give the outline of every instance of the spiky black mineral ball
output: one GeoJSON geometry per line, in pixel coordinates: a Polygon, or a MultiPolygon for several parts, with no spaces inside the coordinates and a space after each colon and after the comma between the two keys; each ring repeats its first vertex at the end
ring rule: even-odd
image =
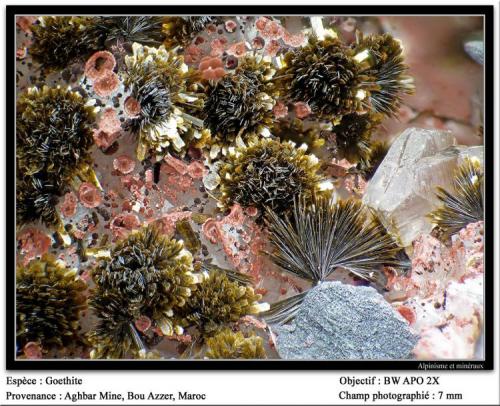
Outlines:
{"type": "Polygon", "coordinates": [[[334,121],[344,115],[353,113],[361,108],[361,101],[358,94],[363,77],[359,72],[359,66],[353,58],[353,51],[336,38],[327,38],[321,41],[314,37],[309,39],[308,44],[300,48],[288,52],[284,58],[284,66],[277,74],[282,92],[291,102],[305,102],[319,118],[334,121]]]}
{"type": "Polygon", "coordinates": [[[242,285],[234,281],[229,280],[227,276],[224,272],[212,271],[197,287],[196,291],[194,291],[183,310],[185,315],[183,322],[185,326],[197,326],[202,335],[211,335],[225,325],[238,321],[243,316],[251,314],[256,314],[263,310],[267,310],[267,304],[260,304],[257,302],[261,299],[261,295],[255,293],[253,289],[249,286],[242,285]]]}
{"type": "Polygon", "coordinates": [[[55,185],[59,185],[68,181],[81,172],[88,172],[91,162],[90,149],[93,144],[92,128],[95,117],[95,111],[79,93],[66,88],[45,86],[41,88],[33,87],[19,97],[17,104],[16,129],[17,155],[17,168],[24,176],[31,176],[39,174],[45,179],[55,185]]]}
{"type": "Polygon", "coordinates": [[[250,143],[247,147],[240,147],[228,156],[220,170],[221,186],[221,202],[224,207],[228,208],[237,203],[245,207],[254,207],[260,210],[262,216],[268,208],[281,215],[289,210],[294,198],[300,195],[311,196],[318,188],[320,177],[317,173],[319,166],[318,159],[313,155],[308,155],[303,148],[296,148],[293,143],[269,139],[260,139],[254,143],[250,143]]]}
{"type": "Polygon", "coordinates": [[[98,42],[92,31],[91,17],[63,16],[43,16],[39,18],[39,24],[32,25],[33,37],[33,43],[29,48],[29,52],[35,61],[41,64],[44,69],[48,71],[52,71],[65,69],[72,63],[79,59],[87,56],[98,48],[98,42]]]}
{"type": "Polygon", "coordinates": [[[21,347],[30,341],[37,342],[44,347],[52,345],[61,346],[74,338],[77,330],[80,311],[86,308],[86,299],[82,292],[87,288],[85,282],[79,278],[74,270],[70,270],[50,256],[46,256],[39,260],[32,260],[27,267],[18,266],[16,273],[16,328],[17,344],[21,347]]]}
{"type": "Polygon", "coordinates": [[[442,206],[430,213],[429,216],[444,238],[449,238],[470,223],[484,220],[484,209],[483,202],[484,198],[483,173],[480,162],[477,158],[471,158],[465,160],[456,172],[452,191],[448,191],[442,188],[438,188],[437,196],[442,204],[442,206]]]}
{"type": "Polygon", "coordinates": [[[93,279],[99,288],[95,295],[108,294],[118,295],[127,307],[127,313],[135,319],[142,315],[146,316],[152,319],[165,335],[170,335],[181,332],[177,323],[177,313],[185,304],[192,292],[196,288],[197,278],[192,272],[192,256],[184,247],[182,242],[162,236],[156,228],[149,226],[133,233],[127,238],[118,242],[111,251],[108,257],[100,260],[93,272],[93,279]]]}
{"type": "Polygon", "coordinates": [[[210,133],[203,129],[203,121],[191,115],[193,111],[201,110],[203,103],[204,94],[198,92],[198,85],[194,82],[188,80],[194,73],[183,63],[183,58],[163,47],[153,48],[134,43],[133,48],[133,55],[125,58],[126,68],[124,82],[126,88],[130,95],[140,106],[140,112],[138,116],[130,119],[128,125],[131,130],[138,135],[137,157],[143,161],[149,153],[163,154],[170,149],[177,153],[186,151],[189,145],[201,147],[210,133]]]}
{"type": "Polygon", "coordinates": [[[162,26],[165,18],[161,16],[99,16],[92,19],[94,34],[102,45],[120,42],[132,43],[135,42],[146,45],[160,45],[165,38],[162,32],[162,26]]]}
{"type": "Polygon", "coordinates": [[[163,26],[163,33],[165,37],[164,43],[166,47],[170,48],[173,47],[180,46],[184,47],[190,44],[197,34],[201,33],[209,24],[218,24],[222,20],[218,17],[214,16],[177,16],[175,17],[167,17],[163,26]]]}
{"type": "Polygon", "coordinates": [[[370,140],[372,133],[380,122],[380,118],[377,114],[367,113],[365,114],[352,114],[344,115],[338,124],[333,126],[331,133],[331,148],[335,156],[340,159],[344,158],[353,163],[357,162],[361,159],[365,159],[369,156],[371,148],[370,140]]]}
{"type": "Polygon", "coordinates": [[[59,198],[62,195],[60,185],[56,185],[50,180],[45,179],[38,176],[18,176],[16,182],[16,218],[17,226],[21,226],[33,222],[40,221],[47,226],[57,226],[61,220],[56,210],[56,206],[59,198]]]}
{"type": "Polygon", "coordinates": [[[206,341],[207,349],[205,356],[210,359],[266,359],[266,354],[263,345],[263,339],[257,336],[253,333],[247,336],[244,335],[241,331],[235,332],[227,328],[218,333],[213,337],[209,337],[206,341]]]}
{"type": "Polygon", "coordinates": [[[211,131],[214,138],[213,143],[222,148],[232,145],[236,137],[240,136],[243,141],[269,132],[269,128],[272,124],[273,116],[272,109],[275,103],[276,90],[272,80],[275,70],[270,63],[260,58],[247,57],[240,60],[239,65],[233,73],[225,76],[217,82],[209,86],[207,99],[204,108],[204,118],[205,124],[211,131]]]}
{"type": "Polygon", "coordinates": [[[98,318],[97,325],[87,335],[89,342],[93,349],[91,352],[91,358],[101,359],[108,358],[120,359],[129,356],[140,357],[146,353],[145,349],[138,332],[135,328],[133,312],[130,308],[130,304],[126,297],[112,291],[106,291],[98,288],[92,295],[89,300],[89,306],[98,318]]]}
{"type": "Polygon", "coordinates": [[[413,77],[407,75],[408,67],[404,62],[403,50],[400,42],[387,33],[380,35],[372,35],[365,37],[358,31],[356,44],[354,45],[355,59],[359,60],[360,66],[362,66],[363,73],[367,78],[363,84],[363,88],[367,91],[368,96],[365,100],[366,107],[378,113],[382,113],[388,116],[395,116],[401,104],[402,98],[404,94],[410,94],[414,93],[413,77]]]}

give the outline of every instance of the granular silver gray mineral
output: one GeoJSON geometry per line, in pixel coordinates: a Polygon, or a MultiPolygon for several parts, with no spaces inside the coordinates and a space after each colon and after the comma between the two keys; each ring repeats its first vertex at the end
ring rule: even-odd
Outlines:
{"type": "Polygon", "coordinates": [[[354,359],[404,359],[409,358],[418,338],[411,330],[406,320],[372,287],[346,285],[339,282],[326,282],[314,288],[308,293],[295,318],[290,324],[273,327],[277,337],[277,350],[282,359],[319,359],[323,360],[354,359]]]}

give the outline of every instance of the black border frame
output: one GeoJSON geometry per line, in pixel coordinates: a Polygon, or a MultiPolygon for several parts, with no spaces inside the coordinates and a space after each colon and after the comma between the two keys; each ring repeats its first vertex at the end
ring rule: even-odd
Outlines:
{"type": "Polygon", "coordinates": [[[6,370],[219,370],[418,370],[439,371],[462,370],[492,370],[494,366],[494,257],[493,213],[494,185],[494,37],[494,5],[403,6],[375,5],[332,6],[322,5],[273,5],[269,6],[233,5],[215,6],[209,5],[163,6],[129,5],[98,6],[94,5],[48,6],[43,5],[7,5],[6,10],[6,135],[6,239],[6,349],[6,370]],[[484,114],[485,182],[485,280],[485,357],[484,361],[445,360],[441,361],[395,360],[381,361],[327,361],[263,360],[225,361],[221,360],[66,360],[15,360],[15,306],[15,214],[15,163],[14,122],[15,106],[12,102],[16,96],[15,65],[15,15],[47,15],[58,14],[77,15],[84,14],[105,15],[150,14],[179,15],[245,15],[254,14],[257,9],[261,15],[445,15],[449,16],[466,15],[484,16],[485,58],[484,95],[485,99],[484,114]],[[468,365],[460,369],[459,364],[468,365]]]}

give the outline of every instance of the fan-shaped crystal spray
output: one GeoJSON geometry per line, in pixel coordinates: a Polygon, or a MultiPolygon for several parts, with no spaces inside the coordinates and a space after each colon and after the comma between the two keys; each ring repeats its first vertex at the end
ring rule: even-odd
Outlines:
{"type": "Polygon", "coordinates": [[[430,213],[429,216],[437,228],[442,232],[444,237],[448,238],[459,231],[470,223],[480,221],[484,219],[484,204],[483,206],[484,195],[483,174],[479,160],[475,158],[467,158],[461,166],[457,169],[453,184],[453,188],[450,192],[442,188],[438,188],[437,192],[437,196],[442,204],[439,208],[430,213]]]}
{"type": "Polygon", "coordinates": [[[162,28],[165,18],[161,16],[101,16],[95,17],[91,20],[93,33],[103,48],[106,44],[127,43],[131,44],[135,42],[145,45],[152,45],[156,46],[161,44],[165,38],[162,32],[162,28]]]}
{"type": "Polygon", "coordinates": [[[360,90],[360,85],[364,78],[359,72],[359,66],[355,59],[352,50],[337,38],[328,38],[321,40],[312,36],[306,45],[298,49],[289,52],[285,55],[282,68],[276,75],[282,94],[292,102],[303,102],[308,104],[314,114],[319,118],[334,121],[346,114],[352,114],[361,109],[361,102],[365,95],[360,90]]]}
{"type": "MultiPolygon", "coordinates": [[[[292,218],[283,218],[269,210],[267,223],[270,234],[270,239],[273,249],[269,254],[271,259],[284,270],[315,284],[325,281],[338,267],[346,269],[356,276],[384,287],[386,282],[382,267],[387,266],[402,269],[406,266],[400,256],[401,249],[393,236],[389,234],[372,212],[360,202],[352,199],[335,201],[322,197],[315,197],[309,205],[304,198],[295,200],[292,218]]],[[[263,316],[275,321],[290,320],[305,295],[297,295],[284,301],[273,304],[270,311],[263,316]]]]}
{"type": "Polygon", "coordinates": [[[366,107],[378,113],[384,114],[388,116],[395,116],[397,113],[402,101],[402,97],[406,94],[414,94],[414,89],[413,78],[407,74],[408,67],[404,62],[402,43],[387,33],[380,35],[375,35],[365,36],[361,33],[357,31],[357,38],[354,50],[355,54],[354,59],[358,61],[360,65],[360,70],[366,78],[361,85],[368,95],[364,102],[366,107]]]}

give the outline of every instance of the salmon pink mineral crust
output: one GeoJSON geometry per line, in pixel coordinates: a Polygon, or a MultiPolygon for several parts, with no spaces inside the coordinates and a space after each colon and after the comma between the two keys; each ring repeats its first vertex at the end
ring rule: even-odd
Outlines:
{"type": "Polygon", "coordinates": [[[98,129],[95,129],[93,135],[95,144],[100,147],[105,149],[110,147],[120,134],[121,128],[121,123],[118,117],[117,111],[114,109],[109,107],[104,110],[101,116],[98,123],[98,129]]]}
{"type": "Polygon", "coordinates": [[[280,49],[280,43],[276,40],[273,39],[269,41],[265,48],[265,54],[269,56],[269,57],[273,57],[277,55],[277,54],[280,49]]]}
{"type": "Polygon", "coordinates": [[[224,252],[235,268],[241,272],[250,274],[257,282],[261,277],[262,267],[263,263],[262,252],[264,245],[263,235],[260,227],[245,213],[240,205],[235,204],[231,209],[229,214],[220,220],[213,219],[209,219],[203,224],[202,229],[204,235],[212,244],[216,244],[222,246],[224,252]]]}
{"type": "Polygon", "coordinates": [[[260,17],[256,23],[256,27],[259,32],[261,36],[267,39],[273,39],[275,40],[280,38],[284,34],[284,30],[282,26],[277,21],[273,21],[265,17],[260,17]]]}
{"type": "Polygon", "coordinates": [[[225,38],[219,38],[212,40],[210,44],[211,50],[210,55],[214,57],[218,57],[222,55],[225,49],[227,41],[225,38]]]}
{"type": "Polygon", "coordinates": [[[223,61],[218,57],[204,57],[201,61],[199,67],[201,74],[202,78],[206,80],[217,81],[223,77],[226,74],[223,61]]]}
{"type": "Polygon", "coordinates": [[[227,20],[224,25],[227,32],[231,33],[235,31],[237,27],[237,23],[235,21],[231,20],[227,20]]]}
{"type": "Polygon", "coordinates": [[[123,174],[128,174],[134,171],[135,167],[135,161],[127,155],[122,155],[114,159],[113,164],[114,169],[118,171],[123,174]]]}
{"type": "Polygon", "coordinates": [[[188,165],[187,170],[187,174],[193,179],[202,179],[208,172],[208,170],[202,162],[198,161],[193,161],[188,165]]]}
{"type": "Polygon", "coordinates": [[[246,53],[246,46],[245,42],[240,42],[232,45],[228,48],[227,52],[229,55],[233,55],[239,58],[245,55],[246,53]]]}
{"type": "Polygon", "coordinates": [[[77,197],[74,192],[69,192],[64,195],[64,199],[60,207],[61,214],[65,217],[68,218],[73,217],[76,212],[78,201],[77,197]]]}
{"type": "Polygon", "coordinates": [[[31,27],[38,19],[39,18],[36,16],[18,16],[20,17],[16,17],[16,25],[24,32],[28,34],[32,34],[31,27]]]}
{"type": "Polygon", "coordinates": [[[141,109],[140,103],[134,98],[134,97],[130,96],[125,100],[124,105],[124,110],[128,117],[131,118],[135,118],[139,116],[141,109]]]}
{"type": "Polygon", "coordinates": [[[202,57],[202,51],[198,46],[191,44],[193,45],[189,45],[186,49],[185,62],[189,64],[194,64],[198,62],[199,62],[202,57]]]}
{"type": "Polygon", "coordinates": [[[109,133],[105,131],[100,129],[97,129],[93,131],[93,136],[95,144],[99,147],[105,149],[109,148],[114,142],[118,136],[120,134],[116,133],[109,133]]]}
{"type": "Polygon", "coordinates": [[[107,71],[113,71],[116,65],[116,61],[112,53],[105,51],[98,51],[91,56],[88,60],[85,65],[85,74],[89,79],[94,80],[104,77],[107,71]]]}
{"type": "Polygon", "coordinates": [[[167,214],[159,219],[154,221],[154,223],[161,231],[165,235],[169,237],[173,237],[176,227],[176,223],[182,220],[191,218],[193,212],[187,211],[179,211],[173,212],[167,214]]]}
{"type": "Polygon", "coordinates": [[[29,359],[41,359],[42,357],[42,350],[39,344],[35,342],[28,342],[23,348],[24,355],[29,359]]]}
{"type": "Polygon", "coordinates": [[[113,70],[116,66],[116,61],[112,53],[108,51],[98,51],[91,56],[86,63],[84,73],[93,83],[93,87],[96,94],[100,97],[108,97],[116,91],[120,84],[120,80],[118,75],[113,70]]]}
{"type": "Polygon", "coordinates": [[[97,95],[104,98],[111,96],[118,88],[120,84],[120,80],[117,74],[112,71],[105,71],[94,83],[94,90],[97,95]]]}
{"type": "Polygon", "coordinates": [[[200,161],[193,161],[189,164],[179,159],[173,157],[169,155],[164,158],[164,163],[161,167],[161,173],[165,174],[166,182],[162,187],[168,199],[170,199],[175,202],[183,195],[192,191],[194,181],[203,177],[207,170],[200,161]]]}
{"type": "Polygon", "coordinates": [[[208,219],[203,225],[202,230],[205,236],[212,244],[216,244],[221,240],[219,232],[218,223],[218,221],[214,219],[208,219]]]}
{"type": "Polygon", "coordinates": [[[142,333],[147,331],[151,326],[152,323],[150,318],[144,315],[141,316],[135,320],[135,325],[138,331],[142,333]]]}
{"type": "Polygon", "coordinates": [[[20,253],[24,256],[23,260],[23,264],[26,265],[34,258],[39,257],[48,252],[52,242],[51,238],[44,233],[39,230],[31,227],[26,229],[18,236],[18,240],[20,245],[20,253]]]}
{"type": "Polygon", "coordinates": [[[277,119],[286,117],[288,114],[288,107],[282,102],[277,102],[275,106],[273,108],[273,112],[276,119],[277,117],[277,119]]]}
{"type": "Polygon", "coordinates": [[[80,186],[79,191],[79,197],[80,201],[85,207],[90,208],[94,208],[100,205],[102,201],[102,196],[100,191],[92,184],[87,182],[83,182],[80,186]]]}
{"type": "Polygon", "coordinates": [[[298,102],[294,104],[294,108],[295,114],[299,119],[303,119],[308,117],[311,113],[311,109],[307,103],[299,102],[298,102]]]}
{"type": "Polygon", "coordinates": [[[131,231],[140,227],[141,223],[137,215],[132,213],[121,213],[112,219],[110,224],[110,228],[113,233],[114,237],[118,239],[125,238],[131,231]]]}
{"type": "Polygon", "coordinates": [[[483,310],[482,292],[484,271],[483,266],[483,221],[470,224],[452,237],[452,246],[448,247],[432,236],[422,234],[414,243],[411,273],[407,276],[392,278],[386,298],[394,298],[394,306],[421,336],[413,352],[418,359],[431,358],[471,358],[474,353],[474,345],[481,330],[483,310]]]}
{"type": "Polygon", "coordinates": [[[256,50],[261,50],[263,47],[264,49],[265,41],[262,37],[257,37],[252,40],[252,48],[256,50]]]}
{"type": "Polygon", "coordinates": [[[21,46],[17,48],[16,53],[16,59],[21,60],[25,59],[28,54],[28,49],[26,45],[24,44],[21,45],[21,46]]]}
{"type": "Polygon", "coordinates": [[[404,306],[399,306],[396,310],[410,323],[408,324],[413,324],[415,321],[415,317],[416,319],[415,313],[410,307],[404,306]]]}
{"type": "Polygon", "coordinates": [[[305,35],[303,33],[291,34],[287,31],[285,31],[282,38],[285,43],[286,44],[292,47],[298,47],[304,44],[304,43],[306,39],[305,35]]]}

